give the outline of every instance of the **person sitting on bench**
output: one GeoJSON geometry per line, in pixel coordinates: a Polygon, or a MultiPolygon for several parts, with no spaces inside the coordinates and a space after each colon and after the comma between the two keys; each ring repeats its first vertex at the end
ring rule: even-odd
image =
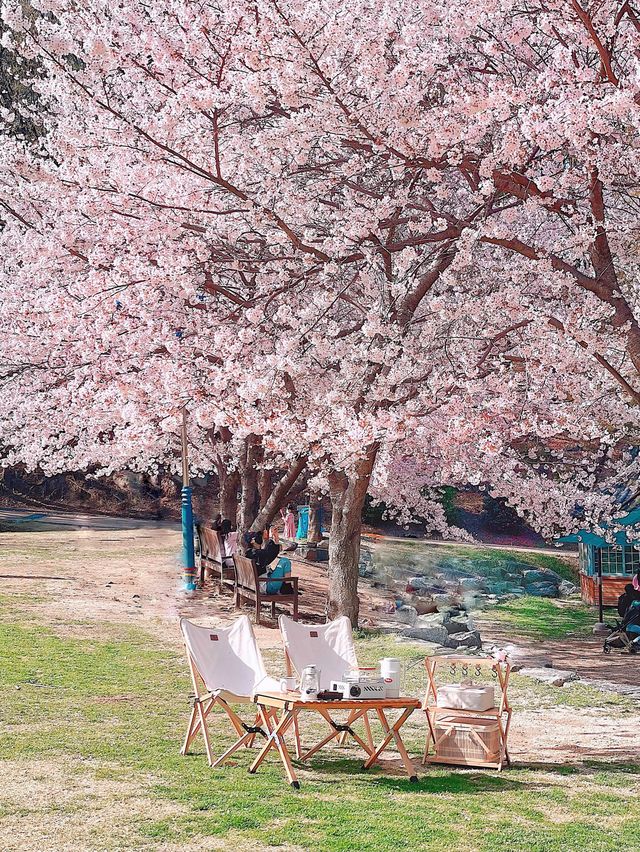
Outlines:
{"type": "Polygon", "coordinates": [[[259,577],[267,576],[266,589],[267,594],[290,594],[292,589],[291,584],[279,581],[291,573],[291,560],[282,556],[270,571],[269,566],[274,562],[281,550],[277,529],[272,529],[271,536],[268,529],[261,533],[254,533],[251,544],[245,555],[253,560],[259,577]]]}
{"type": "Polygon", "coordinates": [[[227,519],[223,519],[220,524],[219,533],[221,541],[221,559],[226,564],[232,565],[232,557],[236,545],[237,533],[233,531],[231,521],[227,519]]]}

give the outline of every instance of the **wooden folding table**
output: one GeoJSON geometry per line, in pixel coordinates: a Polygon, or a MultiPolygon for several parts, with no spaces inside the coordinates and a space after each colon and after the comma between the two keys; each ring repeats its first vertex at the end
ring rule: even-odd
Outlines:
{"type": "Polygon", "coordinates": [[[298,692],[283,693],[259,693],[254,698],[262,722],[268,733],[267,741],[249,769],[249,773],[255,773],[271,749],[277,749],[290,784],[298,790],[299,785],[285,739],[286,734],[293,724],[296,737],[298,736],[298,717],[304,710],[318,713],[328,724],[330,731],[328,735],[305,753],[300,754],[300,743],[296,743],[300,761],[305,761],[333,740],[348,735],[362,748],[366,755],[363,768],[368,769],[377,761],[393,739],[410,781],[418,781],[415,769],[408,755],[400,734],[400,729],[420,703],[418,699],[406,697],[368,700],[301,701],[298,692]],[[383,739],[377,746],[373,746],[361,738],[353,729],[352,724],[369,712],[376,712],[383,730],[383,739]],[[338,724],[331,716],[337,711],[349,711],[348,724],[338,724]],[[387,719],[386,712],[400,710],[400,716],[392,723],[387,719]],[[278,712],[282,713],[278,721],[274,714],[278,712]]]}

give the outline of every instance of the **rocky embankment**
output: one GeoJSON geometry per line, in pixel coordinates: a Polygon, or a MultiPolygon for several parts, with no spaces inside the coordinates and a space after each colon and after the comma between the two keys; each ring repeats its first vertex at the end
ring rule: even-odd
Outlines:
{"type": "MultiPolygon", "coordinates": [[[[578,591],[577,586],[548,567],[533,568],[530,564],[506,555],[498,563],[484,558],[442,558],[435,569],[427,569],[409,574],[400,564],[396,571],[386,568],[384,584],[395,596],[395,604],[389,604],[388,615],[395,615],[400,635],[437,644],[443,648],[468,650],[482,648],[482,640],[473,618],[473,612],[509,599],[526,595],[557,598],[570,596],[578,591]]],[[[363,551],[360,567],[361,576],[380,582],[371,552],[363,551]]]]}

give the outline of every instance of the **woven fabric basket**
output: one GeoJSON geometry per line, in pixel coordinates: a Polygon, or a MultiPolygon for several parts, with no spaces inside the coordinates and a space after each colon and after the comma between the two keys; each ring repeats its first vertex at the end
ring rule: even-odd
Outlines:
{"type": "Polygon", "coordinates": [[[436,745],[434,756],[436,760],[444,762],[450,761],[465,765],[472,765],[497,764],[500,760],[500,737],[498,724],[495,719],[471,719],[463,716],[448,716],[436,719],[435,728],[436,745]]]}

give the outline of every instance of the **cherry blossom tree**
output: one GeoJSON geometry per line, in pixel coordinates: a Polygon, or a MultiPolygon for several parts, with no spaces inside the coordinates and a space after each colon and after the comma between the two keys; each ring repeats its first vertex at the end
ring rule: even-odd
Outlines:
{"type": "MultiPolygon", "coordinates": [[[[175,454],[179,410],[190,404],[195,467],[245,475],[242,526],[249,524],[259,454],[284,471],[303,463],[332,497],[329,613],[357,617],[357,575],[361,510],[367,490],[447,531],[428,487],[473,480],[486,482],[547,530],[569,521],[578,492],[585,503],[603,453],[613,453],[637,431],[640,339],[636,314],[638,178],[638,16],[631,3],[426,2],[221,2],[203,6],[188,0],[150,4],[39,0],[27,17],[19,0],[9,0],[5,14],[11,48],[45,71],[31,84],[50,120],[36,146],[13,140],[3,146],[0,197],[4,212],[0,362],[3,386],[0,425],[9,463],[17,459],[51,469],[149,467],[175,454]],[[225,434],[233,463],[213,437],[225,434]]],[[[594,519],[606,504],[592,500],[594,519]]]]}

